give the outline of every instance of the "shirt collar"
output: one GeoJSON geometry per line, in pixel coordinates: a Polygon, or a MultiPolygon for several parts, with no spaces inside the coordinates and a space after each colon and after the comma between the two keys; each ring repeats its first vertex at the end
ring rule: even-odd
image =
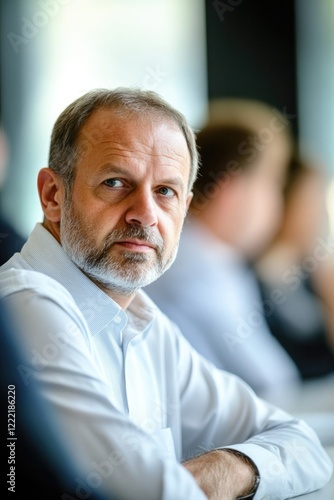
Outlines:
{"type": "MultiPolygon", "coordinates": [[[[113,322],[120,328],[124,327],[127,322],[127,314],[120,306],[98,287],[72,262],[56,239],[45,229],[41,223],[37,223],[21,252],[22,256],[32,268],[54,279],[66,288],[72,296],[87,322],[92,335],[99,333],[108,323],[113,322]]],[[[126,312],[135,316],[143,331],[153,319],[156,307],[144,292],[138,291],[126,312]]]]}

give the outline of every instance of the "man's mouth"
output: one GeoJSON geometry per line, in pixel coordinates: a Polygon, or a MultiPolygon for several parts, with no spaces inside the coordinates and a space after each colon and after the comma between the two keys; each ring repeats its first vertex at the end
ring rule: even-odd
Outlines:
{"type": "Polygon", "coordinates": [[[151,243],[147,241],[136,239],[125,239],[127,240],[123,240],[115,242],[114,245],[118,245],[131,251],[138,252],[147,252],[155,249],[155,246],[151,243]]]}

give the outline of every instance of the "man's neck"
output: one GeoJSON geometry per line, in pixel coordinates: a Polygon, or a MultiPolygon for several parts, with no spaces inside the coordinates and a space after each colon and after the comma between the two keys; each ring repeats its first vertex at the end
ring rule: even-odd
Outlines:
{"type": "Polygon", "coordinates": [[[91,276],[87,276],[93,283],[105,293],[120,306],[123,310],[127,309],[133,300],[137,292],[137,290],[131,292],[125,293],[121,293],[118,291],[109,289],[106,285],[98,281],[93,279],[91,276]]]}

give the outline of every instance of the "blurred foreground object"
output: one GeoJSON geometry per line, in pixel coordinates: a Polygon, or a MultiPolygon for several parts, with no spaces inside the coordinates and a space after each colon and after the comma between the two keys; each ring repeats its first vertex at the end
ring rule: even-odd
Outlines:
{"type": "MultiPolygon", "coordinates": [[[[6,480],[2,484],[1,498],[10,498],[11,492],[20,499],[27,498],[49,500],[78,498],[80,472],[71,459],[66,436],[55,420],[47,402],[41,396],[41,388],[39,383],[32,378],[28,382],[21,376],[20,372],[27,362],[26,356],[17,341],[17,325],[6,306],[6,300],[0,300],[0,332],[1,400],[8,403],[8,419],[4,407],[1,413],[1,435],[4,442],[7,446],[3,452],[3,470],[6,480]]],[[[96,495],[89,497],[93,500],[102,500],[103,496],[96,495]]]]}

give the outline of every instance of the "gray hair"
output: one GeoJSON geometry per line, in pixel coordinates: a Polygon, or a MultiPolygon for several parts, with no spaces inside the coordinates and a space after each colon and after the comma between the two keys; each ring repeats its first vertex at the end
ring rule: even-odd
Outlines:
{"type": "Polygon", "coordinates": [[[112,108],[121,116],[136,115],[152,115],[171,120],[180,128],[185,138],[190,155],[191,162],[188,189],[191,190],[197,175],[199,161],[194,132],[189,125],[184,115],[175,109],[155,92],[133,88],[120,87],[112,90],[103,88],[91,90],[77,99],[65,108],[56,121],[52,131],[49,155],[49,166],[63,181],[67,195],[71,191],[75,176],[75,169],[76,163],[83,149],[82,142],[79,138],[81,129],[90,116],[97,110],[103,108],[112,108]]]}

